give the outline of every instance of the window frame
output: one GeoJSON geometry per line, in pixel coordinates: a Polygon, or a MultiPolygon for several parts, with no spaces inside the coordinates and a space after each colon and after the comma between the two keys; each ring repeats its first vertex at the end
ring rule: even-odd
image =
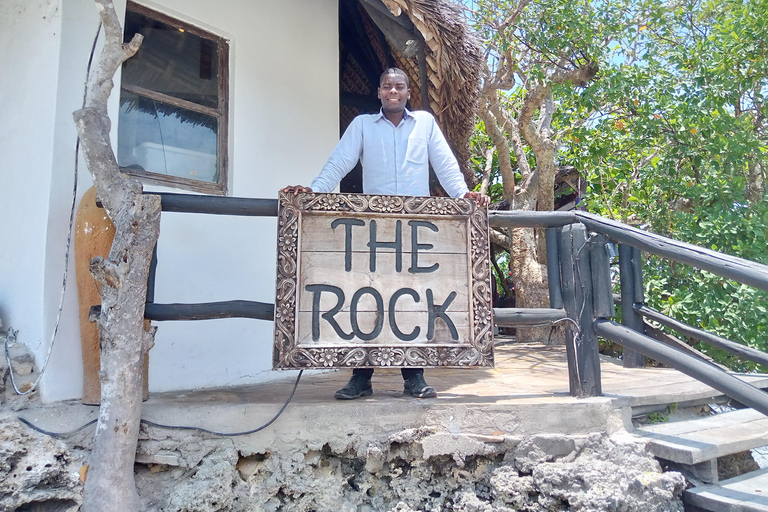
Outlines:
{"type": "Polygon", "coordinates": [[[227,195],[229,179],[228,139],[229,107],[229,42],[224,38],[188,23],[129,0],[126,6],[126,14],[131,11],[211,41],[217,44],[218,84],[218,105],[216,109],[180,99],[149,89],[124,83],[121,76],[120,90],[133,94],[211,116],[217,118],[217,183],[160,174],[126,167],[120,167],[121,172],[137,178],[143,182],[215,195],[227,195]]]}

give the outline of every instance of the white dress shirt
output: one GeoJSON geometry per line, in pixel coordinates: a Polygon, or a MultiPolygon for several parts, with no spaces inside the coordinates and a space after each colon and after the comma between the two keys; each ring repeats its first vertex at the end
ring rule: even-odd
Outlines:
{"type": "Polygon", "coordinates": [[[425,111],[405,111],[403,120],[396,126],[381,113],[357,116],[348,127],[320,173],[311,183],[311,188],[317,192],[332,192],[348,172],[361,160],[363,168],[363,191],[368,194],[429,196],[429,164],[431,164],[442,186],[452,198],[462,197],[468,190],[457,161],[432,115],[425,111]]]}

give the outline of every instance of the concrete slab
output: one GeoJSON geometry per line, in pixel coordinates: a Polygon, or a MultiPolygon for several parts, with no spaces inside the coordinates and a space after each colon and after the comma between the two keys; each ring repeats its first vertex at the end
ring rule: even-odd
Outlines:
{"type": "MultiPolygon", "coordinates": [[[[619,361],[603,357],[601,363],[604,397],[577,399],[569,396],[567,363],[565,347],[508,343],[496,347],[496,367],[492,369],[426,369],[426,380],[438,390],[439,398],[421,400],[403,396],[400,370],[377,370],[373,378],[374,394],[367,398],[351,401],[334,400],[333,393],[345,384],[351,373],[347,369],[304,375],[291,403],[277,421],[256,435],[238,438],[256,452],[269,448],[270,443],[291,442],[314,443],[343,442],[351,436],[367,433],[373,438],[406,429],[427,427],[444,432],[489,436],[523,436],[542,433],[583,434],[594,432],[613,432],[624,428],[627,419],[618,410],[636,405],[673,403],[693,399],[718,396],[718,392],[672,369],[658,368],[624,369],[619,361]]],[[[194,426],[227,433],[249,430],[264,424],[274,416],[290,394],[297,372],[289,371],[283,379],[263,384],[207,390],[152,394],[143,407],[143,418],[152,422],[178,426],[194,426]]],[[[26,410],[20,414],[42,428],[53,431],[68,431],[96,417],[96,408],[63,401],[26,410]]],[[[762,385],[768,385],[766,376],[748,377],[762,385]]]]}

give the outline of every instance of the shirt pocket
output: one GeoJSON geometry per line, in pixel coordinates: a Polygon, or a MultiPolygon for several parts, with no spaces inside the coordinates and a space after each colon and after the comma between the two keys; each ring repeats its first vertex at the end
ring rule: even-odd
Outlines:
{"type": "Polygon", "coordinates": [[[418,164],[426,164],[428,161],[428,148],[427,139],[414,137],[409,138],[407,151],[404,159],[408,162],[418,164]]]}

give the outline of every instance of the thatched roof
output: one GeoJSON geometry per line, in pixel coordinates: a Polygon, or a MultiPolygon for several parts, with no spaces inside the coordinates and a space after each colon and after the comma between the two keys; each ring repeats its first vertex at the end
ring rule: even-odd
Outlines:
{"type": "MultiPolygon", "coordinates": [[[[475,182],[473,170],[469,165],[470,151],[469,141],[474,129],[483,61],[481,47],[473,32],[466,22],[460,7],[448,0],[381,0],[395,16],[405,13],[425,40],[430,106],[456,155],[468,184],[475,182]]],[[[412,84],[420,84],[417,57],[407,58],[393,46],[392,52],[398,67],[406,71],[412,84]]],[[[419,87],[411,86],[411,105],[418,109],[422,101],[419,87]]]]}

